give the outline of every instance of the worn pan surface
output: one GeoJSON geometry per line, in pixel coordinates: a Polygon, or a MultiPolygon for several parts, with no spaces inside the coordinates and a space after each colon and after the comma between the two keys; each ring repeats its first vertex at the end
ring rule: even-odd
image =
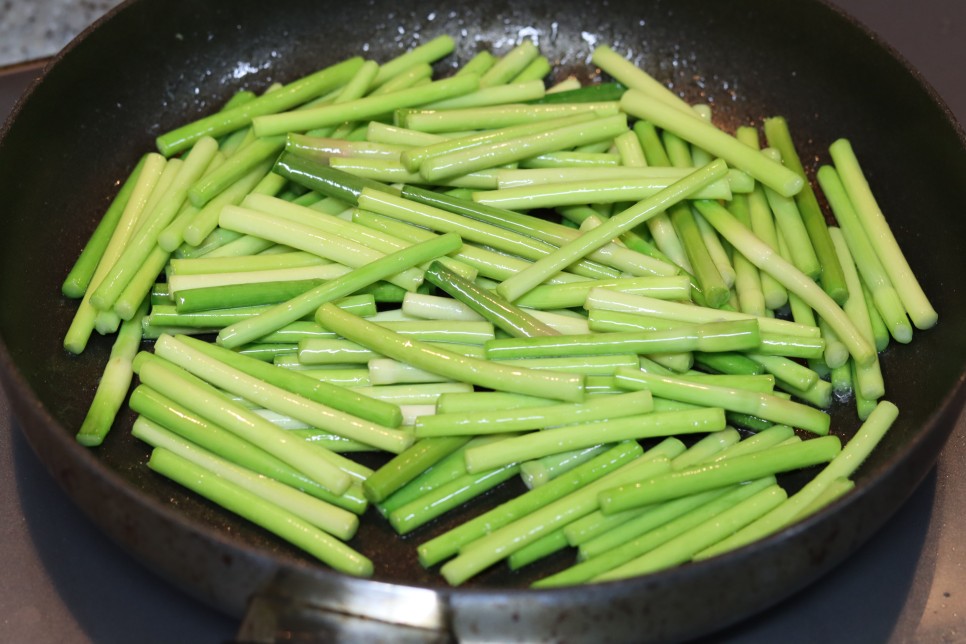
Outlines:
{"type": "MultiPolygon", "coordinates": [[[[242,614],[250,597],[269,588],[342,614],[393,625],[415,637],[507,640],[512,639],[625,640],[682,638],[713,630],[777,602],[838,563],[889,518],[931,467],[963,403],[966,303],[962,289],[966,219],[961,214],[961,183],[966,171],[963,135],[936,98],[906,66],[849,20],[819,2],[650,2],[615,0],[597,6],[571,0],[478,3],[468,2],[210,2],[134,0],[109,16],[58,58],[8,122],[0,146],[0,192],[4,197],[0,258],[0,367],[12,404],[33,447],[74,500],[118,543],[186,591],[233,614],[242,614]],[[883,359],[888,395],[902,410],[897,425],[859,474],[854,492],[819,515],[776,537],[715,560],[631,581],[550,592],[524,590],[538,570],[516,575],[497,569],[455,592],[417,565],[414,544],[441,528],[435,525],[402,542],[377,520],[355,542],[377,561],[377,581],[352,580],[323,569],[287,546],[156,477],[143,466],[148,451],[125,432],[133,418],[124,414],[103,447],[89,451],[72,442],[110,347],[100,338],[78,359],[66,356],[60,345],[75,305],[59,296],[59,284],[126,172],[160,132],[210,111],[241,87],[260,89],[361,52],[380,61],[443,32],[459,39],[454,64],[486,46],[502,51],[523,37],[533,37],[560,70],[583,70],[594,43],[609,43],[687,97],[711,102],[717,120],[728,127],[778,114],[788,116],[807,167],[827,161],[826,146],[840,136],[849,136],[909,258],[941,315],[938,328],[917,335],[912,346],[890,346],[883,359]]],[[[834,430],[846,439],[857,426],[850,407],[835,409],[834,430]]]]}

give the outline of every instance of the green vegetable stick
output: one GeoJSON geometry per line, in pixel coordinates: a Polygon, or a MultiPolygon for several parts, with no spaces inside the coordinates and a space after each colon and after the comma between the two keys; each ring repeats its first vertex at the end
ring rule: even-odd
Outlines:
{"type": "Polygon", "coordinates": [[[83,297],[94,276],[98,265],[106,250],[138,182],[141,172],[148,160],[149,154],[142,157],[120,188],[106,211],[62,284],[61,290],[65,296],[73,298],[83,297]]]}
{"type": "Polygon", "coordinates": [[[524,69],[539,56],[539,50],[531,40],[522,40],[520,44],[511,49],[507,54],[497,60],[480,78],[481,87],[490,87],[507,83],[524,69]]]}
{"type": "Polygon", "coordinates": [[[463,278],[436,261],[425,271],[425,279],[457,300],[467,305],[498,328],[516,337],[557,336],[558,332],[518,307],[506,301],[471,281],[463,278]]]}
{"type": "Polygon", "coordinates": [[[742,170],[783,196],[792,196],[802,189],[804,180],[792,171],[771,161],[710,124],[688,115],[635,89],[629,89],[620,100],[621,109],[631,116],[650,121],[660,128],[671,132],[715,156],[722,158],[734,167],[742,170]]]}
{"type": "Polygon", "coordinates": [[[418,548],[420,563],[426,568],[457,554],[463,546],[570,493],[639,457],[644,451],[636,442],[628,441],[619,444],[548,483],[521,495],[422,544],[418,548]]]}
{"type": "Polygon", "coordinates": [[[548,455],[595,445],[626,440],[670,436],[676,434],[713,432],[725,429],[725,419],[723,409],[710,407],[683,411],[649,413],[561,427],[534,432],[492,444],[469,448],[466,453],[466,465],[469,472],[482,471],[510,463],[518,463],[548,455]]]}
{"type": "Polygon", "coordinates": [[[229,510],[255,523],[299,547],[328,565],[339,571],[359,576],[371,576],[373,569],[371,561],[339,541],[300,518],[268,502],[240,487],[162,448],[156,448],[148,462],[150,468],[229,510]]]}
{"type": "MultiPolygon", "coordinates": [[[[779,231],[783,236],[788,245],[791,262],[803,273],[814,279],[818,278],[822,271],[822,266],[812,245],[795,199],[781,195],[765,185],[764,191],[779,231]]],[[[765,156],[780,164],[782,160],[775,149],[767,149],[762,151],[765,156]]]]}
{"type": "Polygon", "coordinates": [[[636,89],[664,102],[668,105],[693,118],[697,116],[690,105],[648,74],[606,45],[597,45],[592,54],[591,61],[612,77],[627,87],[636,89]]]}
{"type": "Polygon", "coordinates": [[[588,112],[584,112],[552,119],[471,133],[464,136],[439,139],[427,144],[414,146],[403,151],[399,157],[403,164],[410,171],[417,172],[425,160],[447,154],[463,151],[485,145],[535,135],[570,125],[585,123],[595,120],[595,114],[588,112]]]}
{"type": "Polygon", "coordinates": [[[126,399],[133,377],[133,360],[140,347],[142,319],[148,308],[145,303],[131,320],[123,322],[111,350],[109,359],[99,382],[91,405],[75,437],[78,442],[86,446],[96,446],[101,444],[112,426],[118,411],[126,399]]]}
{"type": "Polygon", "coordinates": [[[890,333],[886,326],[885,322],[875,304],[874,299],[864,281],[861,283],[864,300],[866,300],[866,307],[869,313],[870,320],[872,327],[875,347],[880,353],[886,349],[889,343],[890,333]]]}
{"type": "Polygon", "coordinates": [[[627,123],[625,115],[620,114],[565,126],[532,135],[491,143],[486,143],[474,147],[424,159],[419,166],[419,173],[426,180],[432,182],[467,173],[499,166],[542,154],[567,149],[586,142],[593,142],[610,139],[626,130],[627,123]]]}
{"type": "Polygon", "coordinates": [[[455,42],[451,36],[443,34],[428,41],[381,65],[372,85],[377,87],[412,66],[421,63],[432,63],[450,54],[455,49],[455,42]]]}
{"type": "Polygon", "coordinates": [[[780,504],[787,498],[787,493],[776,483],[720,513],[710,520],[693,528],[636,559],[596,577],[592,581],[598,582],[642,575],[689,561],[700,550],[720,540],[763,515],[780,504]]]}
{"type": "Polygon", "coordinates": [[[471,437],[435,437],[420,439],[374,472],[362,485],[367,498],[374,503],[380,503],[426,470],[467,443],[471,437]]]}
{"type": "Polygon", "coordinates": [[[501,391],[509,391],[575,402],[581,401],[584,395],[583,376],[508,367],[464,356],[405,337],[349,314],[344,313],[333,305],[323,303],[317,314],[318,322],[343,336],[390,357],[442,376],[501,391]]]}
{"type": "MultiPolygon", "coordinates": [[[[654,195],[675,181],[671,176],[652,178],[609,178],[597,179],[591,176],[586,176],[582,179],[482,190],[473,194],[474,202],[510,210],[529,210],[543,208],[555,208],[592,203],[596,204],[638,201],[654,195]]],[[[729,199],[732,193],[721,188],[728,185],[719,180],[695,193],[693,198],[729,199]]],[[[501,170],[495,170],[498,178],[501,170]]]]}
{"type": "Polygon", "coordinates": [[[192,148],[171,185],[153,209],[145,214],[144,222],[133,235],[113,266],[105,275],[103,280],[91,296],[91,303],[100,310],[110,310],[126,286],[157,245],[158,236],[176,215],[186,197],[188,187],[204,170],[217,150],[217,142],[209,137],[202,137],[192,148]]]}
{"type": "Polygon", "coordinates": [[[780,506],[728,538],[698,553],[696,559],[703,559],[734,549],[763,537],[787,526],[830,485],[839,479],[851,477],[893,424],[898,415],[898,407],[887,401],[880,401],[852,438],[848,441],[839,454],[826,465],[812,480],[780,506]]]}
{"type": "Polygon", "coordinates": [[[676,182],[667,188],[612,217],[599,227],[566,244],[549,256],[538,261],[523,271],[503,282],[497,288],[497,292],[512,302],[568,265],[601,247],[617,236],[633,228],[655,214],[680,201],[725,173],[727,168],[723,161],[718,160],[676,182]]]}
{"type": "Polygon", "coordinates": [[[289,392],[283,388],[271,385],[217,360],[176,338],[163,335],[155,342],[155,353],[201,378],[229,392],[241,396],[266,408],[295,418],[315,427],[395,453],[401,452],[412,443],[412,436],[405,432],[388,428],[345,413],[307,398],[289,392]]]}
{"type": "Polygon", "coordinates": [[[588,294],[585,306],[588,310],[602,310],[642,314],[666,319],[698,324],[722,320],[757,320],[761,331],[783,335],[794,335],[805,337],[818,338],[821,334],[817,327],[809,327],[778,318],[756,317],[738,312],[666,301],[646,296],[631,294],[608,289],[592,289],[588,294]]]}
{"type": "Polygon", "coordinates": [[[541,79],[518,80],[514,78],[511,83],[487,87],[483,85],[483,81],[481,77],[481,89],[465,95],[424,105],[424,109],[458,109],[526,102],[541,98],[545,95],[545,86],[541,79]]]}
{"type": "Polygon", "coordinates": [[[439,413],[418,419],[414,427],[416,437],[475,435],[539,429],[554,426],[603,420],[647,413],[652,410],[653,404],[649,392],[636,392],[617,396],[597,397],[578,404],[559,404],[511,409],[494,409],[483,411],[455,413],[439,413]]]}
{"type": "Polygon", "coordinates": [[[901,300],[883,264],[877,255],[835,169],[830,166],[821,166],[817,173],[817,178],[841,229],[860,274],[872,293],[877,308],[886,322],[891,335],[899,342],[908,343],[912,337],[912,328],[901,300]]]}
{"type": "Polygon", "coordinates": [[[539,538],[597,509],[597,495],[599,491],[615,485],[623,481],[650,476],[669,469],[669,462],[665,456],[653,457],[649,452],[615,471],[505,526],[464,546],[458,556],[443,565],[440,572],[450,585],[460,585],[469,578],[539,538]]]}
{"type": "Polygon", "coordinates": [[[95,326],[99,311],[91,302],[91,297],[124,249],[129,239],[138,224],[139,219],[161,178],[166,166],[165,160],[159,155],[150,153],[145,158],[145,162],[136,184],[107,246],[104,250],[84,295],[64,337],[64,348],[77,355],[83,351],[95,326]]]}
{"type": "Polygon", "coordinates": [[[163,448],[226,480],[247,490],[253,494],[298,516],[309,523],[342,540],[348,540],[355,534],[360,521],[356,515],[272,479],[257,474],[187,441],[160,425],[140,416],[132,426],[132,435],[156,448],[163,448]]]}
{"type": "Polygon", "coordinates": [[[483,49],[478,52],[469,60],[464,64],[459,66],[455,73],[456,75],[474,73],[481,76],[490,68],[495,64],[497,59],[489,50],[483,49]]]}
{"type": "Polygon", "coordinates": [[[508,127],[580,114],[590,113],[601,117],[612,116],[620,113],[617,101],[603,101],[588,103],[566,103],[543,105],[509,105],[443,110],[401,110],[396,112],[396,125],[426,133],[441,134],[508,127]]]}
{"type": "Polygon", "coordinates": [[[601,509],[607,514],[668,500],[744,481],[752,480],[783,472],[829,462],[842,450],[839,437],[830,435],[803,441],[797,444],[781,445],[749,454],[664,474],[648,479],[641,478],[635,483],[626,484],[601,491],[599,499],[601,509]]]}
{"type": "Polygon", "coordinates": [[[847,193],[867,235],[915,326],[921,329],[930,328],[936,324],[938,316],[914,275],[870,189],[868,182],[848,140],[840,139],[830,146],[829,150],[847,193]]]}
{"type": "Polygon", "coordinates": [[[828,434],[831,419],[828,414],[804,405],[780,399],[770,394],[703,383],[696,385],[682,378],[662,376],[624,369],[619,369],[616,377],[619,385],[637,390],[646,389],[656,396],[696,404],[720,407],[731,411],[753,415],[776,423],[792,425],[820,435],[828,434]]]}
{"type": "Polygon", "coordinates": [[[285,146],[285,140],[283,136],[257,138],[241,149],[216,168],[210,170],[196,181],[188,190],[188,199],[193,206],[201,208],[234,183],[256,168],[275,159],[285,146]]]}
{"type": "Polygon", "coordinates": [[[485,343],[487,357],[494,360],[503,359],[623,353],[647,354],[698,350],[705,351],[739,351],[757,348],[761,342],[757,322],[753,320],[737,320],[680,326],[673,329],[655,331],[635,331],[604,333],[592,333],[584,335],[546,336],[535,338],[504,338],[491,340],[485,343]]]}
{"type": "Polygon", "coordinates": [[[353,57],[312,74],[259,97],[235,108],[221,111],[170,131],[158,137],[157,142],[158,149],[166,156],[171,156],[187,149],[203,136],[217,137],[249,125],[255,116],[282,111],[306,102],[315,97],[325,94],[349,81],[363,63],[362,57],[353,57]]]}
{"type": "Polygon", "coordinates": [[[701,200],[694,204],[717,231],[760,269],[770,274],[814,309],[816,313],[825,319],[848,348],[857,363],[866,365],[875,359],[875,348],[861,335],[838,305],[813,281],[784,260],[743,226],[725,209],[715,202],[701,200]]]}
{"type": "MultiPolygon", "coordinates": [[[[336,233],[266,213],[236,206],[226,206],[221,213],[219,222],[222,227],[257,236],[315,254],[335,262],[355,268],[369,264],[387,255],[336,233]]],[[[414,290],[422,281],[422,272],[412,267],[386,279],[390,282],[408,290],[414,290]]]]}
{"type": "Polygon", "coordinates": [[[270,453],[335,494],[344,493],[351,483],[351,476],[333,462],[335,455],[315,446],[294,444],[286,433],[251,411],[229,402],[215,389],[158,357],[142,351],[135,360],[134,367],[142,382],[183,405],[191,411],[221,426],[270,453]]]}
{"type": "Polygon", "coordinates": [[[368,505],[359,482],[353,482],[343,495],[335,495],[319,484],[253,444],[198,416],[147,386],[140,385],[132,392],[129,404],[135,412],[177,434],[186,440],[239,465],[357,514],[362,514],[368,505]]]}
{"type": "Polygon", "coordinates": [[[591,288],[601,288],[651,297],[664,300],[687,300],[690,296],[690,284],[687,276],[645,276],[632,278],[618,278],[611,280],[587,280],[565,284],[543,285],[536,287],[516,301],[517,306],[539,309],[568,308],[579,307],[583,305],[591,288]]]}
{"type": "Polygon", "coordinates": [[[192,338],[178,336],[178,340],[194,349],[267,383],[306,398],[387,427],[398,427],[402,420],[398,406],[394,404],[372,399],[360,392],[322,382],[300,373],[282,369],[240,356],[234,351],[192,338]]]}
{"type": "Polygon", "coordinates": [[[520,476],[527,488],[531,490],[546,484],[552,480],[600,454],[608,449],[609,445],[598,445],[592,447],[564,452],[543,457],[520,464],[520,476]]]}
{"type": "MultiPolygon", "coordinates": [[[[844,303],[847,293],[842,273],[827,233],[825,217],[818,203],[811,185],[806,180],[802,190],[794,197],[813,248],[818,258],[821,268],[821,283],[825,291],[840,305],[844,303]]],[[[764,119],[764,130],[769,145],[778,150],[785,165],[802,177],[807,177],[791,136],[786,119],[780,116],[764,119]]]]}
{"type": "Polygon", "coordinates": [[[384,94],[372,95],[343,103],[337,103],[299,110],[258,116],[251,120],[255,135],[262,137],[284,134],[294,131],[301,132],[317,128],[338,125],[347,121],[367,120],[399,108],[412,107],[470,93],[479,88],[479,77],[469,74],[442,80],[434,81],[424,86],[412,87],[384,94]]]}
{"type": "Polygon", "coordinates": [[[397,274],[401,271],[433,258],[444,255],[459,248],[462,242],[459,236],[446,234],[382,257],[356,269],[344,276],[325,283],[285,303],[278,305],[250,320],[246,320],[222,329],[218,336],[218,343],[227,348],[234,348],[263,336],[307,315],[324,303],[346,295],[380,280],[397,274]]]}
{"type": "Polygon", "coordinates": [[[388,513],[389,522],[399,534],[405,535],[428,522],[491,489],[516,475],[519,469],[517,465],[509,465],[482,472],[461,476],[388,513]]]}
{"type": "MultiPolygon", "coordinates": [[[[873,331],[860,280],[855,264],[840,229],[836,227],[829,227],[829,233],[843,269],[849,296],[844,306],[845,311],[867,341],[874,344],[873,331]]],[[[885,386],[877,355],[872,362],[856,369],[857,380],[854,384],[865,399],[876,400],[885,395],[885,386]]]]}

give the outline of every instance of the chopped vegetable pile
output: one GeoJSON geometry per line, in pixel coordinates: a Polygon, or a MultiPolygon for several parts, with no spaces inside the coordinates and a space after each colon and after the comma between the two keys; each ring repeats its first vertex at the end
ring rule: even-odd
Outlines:
{"type": "Polygon", "coordinates": [[[220,111],[164,134],[131,172],[62,287],[80,306],[63,342],[70,353],[82,353],[93,331],[118,337],[78,441],[100,446],[125,400],[138,415],[132,433],[151,447],[149,468],[292,543],[335,570],[373,576],[373,562],[351,545],[362,515],[411,535],[421,562],[455,586],[503,561],[516,570],[564,548],[574,552],[573,564],[535,583],[540,588],[621,579],[716,555],[783,529],[850,491],[854,472],[896,419],[899,410],[887,400],[878,355],[891,341],[906,343],[938,320],[888,227],[847,138],[830,143],[830,164],[806,177],[785,118],[766,118],[763,142],[752,124],[727,133],[716,126],[707,105],[691,105],[605,45],[591,56],[605,80],[585,87],[572,76],[548,87],[552,65],[526,40],[502,56],[482,50],[450,77],[435,79],[432,64],[452,54],[454,39],[443,35],[383,64],[357,56],[262,93],[238,91],[220,111]],[[419,535],[433,520],[517,476],[530,490],[431,539],[419,535]],[[844,446],[826,412],[835,399],[852,399],[862,427],[844,446]],[[790,496],[775,476],[806,467],[816,474],[790,496]],[[385,464],[374,470],[353,458],[361,452],[385,452],[385,464]],[[827,219],[813,190],[813,178],[831,209],[827,219]]]}

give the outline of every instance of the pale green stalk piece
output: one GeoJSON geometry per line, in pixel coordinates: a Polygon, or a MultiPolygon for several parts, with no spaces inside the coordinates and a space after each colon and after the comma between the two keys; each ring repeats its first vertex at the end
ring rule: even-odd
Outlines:
{"type": "Polygon", "coordinates": [[[371,561],[346,545],[298,517],[230,482],[201,468],[163,448],[156,448],[148,462],[150,468],[235,513],[257,524],[299,547],[328,565],[339,571],[359,576],[371,576],[373,569],[371,561]]]}
{"type": "Polygon", "coordinates": [[[529,407],[508,410],[498,409],[466,413],[437,414],[420,419],[414,427],[416,437],[486,434],[539,429],[554,426],[603,420],[647,413],[653,406],[649,392],[637,392],[613,397],[597,397],[578,404],[557,404],[541,407],[529,407]]]}
{"type": "Polygon", "coordinates": [[[712,464],[702,464],[691,468],[665,473],[649,479],[641,478],[634,483],[628,483],[601,491],[599,496],[600,508],[607,514],[644,506],[767,476],[829,462],[842,451],[839,437],[830,435],[803,441],[795,444],[781,445],[756,452],[723,460],[712,464]]]}
{"type": "Polygon", "coordinates": [[[458,554],[461,547],[530,513],[603,476],[640,456],[644,451],[638,444],[629,441],[617,445],[549,482],[517,497],[420,545],[418,551],[420,562],[425,568],[458,554]]]}
{"type": "Polygon", "coordinates": [[[838,455],[798,492],[777,508],[732,536],[698,553],[696,559],[704,559],[734,549],[771,534],[789,525],[831,485],[837,480],[850,478],[893,424],[898,415],[898,408],[890,402],[881,401],[852,438],[846,444],[838,455]]]}
{"type": "Polygon", "coordinates": [[[111,349],[110,356],[99,381],[90,407],[75,437],[77,441],[83,445],[91,447],[100,445],[110,430],[118,411],[126,400],[133,377],[133,361],[139,349],[142,336],[142,319],[147,310],[146,302],[133,318],[122,323],[117,337],[111,349]]]}
{"type": "Polygon", "coordinates": [[[839,139],[830,146],[829,150],[849,198],[873,247],[915,326],[920,329],[930,328],[936,324],[938,315],[925,294],[901,250],[873,194],[849,141],[845,139],[839,139]]]}
{"type": "Polygon", "coordinates": [[[246,320],[222,329],[218,336],[218,343],[227,348],[234,348],[268,334],[311,313],[322,304],[352,293],[379,280],[387,278],[430,259],[450,253],[462,246],[462,241],[457,235],[442,235],[432,239],[384,256],[341,277],[325,283],[316,288],[285,303],[276,306],[250,320],[246,320]]]}
{"type": "Polygon", "coordinates": [[[507,83],[520,73],[534,60],[540,55],[537,46],[530,40],[524,40],[495,62],[480,78],[481,87],[490,87],[507,83]]]}
{"type": "Polygon", "coordinates": [[[539,260],[522,272],[504,281],[497,289],[498,293],[510,301],[514,301],[533,288],[575,261],[580,259],[651,217],[686,198],[697,190],[724,175],[728,166],[718,160],[678,181],[655,195],[644,200],[606,221],[603,225],[566,244],[547,257],[539,260]]]}
{"type": "Polygon", "coordinates": [[[597,582],[619,579],[647,574],[689,561],[696,553],[733,533],[737,530],[765,514],[780,504],[787,498],[787,493],[778,484],[773,484],[714,517],[654,549],[645,555],[596,577],[591,580],[597,582]]]}
{"type": "Polygon", "coordinates": [[[446,110],[401,110],[396,113],[397,125],[410,129],[428,133],[444,135],[449,133],[500,128],[553,119],[585,113],[594,114],[599,117],[612,116],[619,113],[619,105],[615,100],[610,102],[534,105],[508,105],[446,110]]]}
{"type": "Polygon", "coordinates": [[[183,405],[189,410],[217,424],[268,452],[335,494],[342,494],[352,482],[352,476],[335,464],[335,454],[314,446],[293,443],[287,434],[253,412],[229,401],[212,387],[156,356],[142,352],[135,361],[134,367],[142,382],[162,394],[183,405]]]}
{"type": "Polygon", "coordinates": [[[311,426],[362,442],[393,453],[400,453],[412,443],[413,438],[409,433],[384,427],[287,391],[280,387],[269,384],[217,360],[170,336],[162,336],[155,342],[155,353],[201,378],[226,391],[239,395],[268,409],[300,420],[311,426]]]}
{"type": "Polygon", "coordinates": [[[440,571],[450,585],[459,585],[471,577],[545,535],[595,510],[598,505],[597,497],[598,491],[619,484],[624,481],[649,476],[669,469],[668,458],[656,450],[650,450],[640,457],[608,475],[529,514],[465,546],[457,557],[444,564],[440,571]]]}
{"type": "MultiPolygon", "coordinates": [[[[764,190],[778,229],[784,237],[789,249],[790,261],[802,272],[815,280],[822,273],[822,267],[812,245],[797,205],[794,198],[781,195],[766,185],[764,190]]],[[[764,155],[780,165],[781,161],[780,153],[773,149],[769,148],[762,151],[764,155]]]]}
{"type": "Polygon", "coordinates": [[[696,324],[725,320],[756,320],[762,332],[813,338],[820,338],[820,330],[816,327],[808,327],[777,318],[757,317],[738,312],[667,301],[645,296],[621,292],[609,289],[590,289],[584,307],[591,311],[602,310],[642,314],[672,320],[696,324]]]}
{"type": "Polygon", "coordinates": [[[584,393],[582,376],[509,367],[467,357],[405,337],[366,321],[351,314],[346,314],[333,305],[323,304],[318,310],[317,319],[324,326],[346,337],[392,358],[451,379],[502,391],[510,391],[575,402],[583,400],[584,393]]]}
{"type": "Polygon", "coordinates": [[[805,180],[791,170],[776,164],[724,132],[694,116],[683,112],[638,90],[630,89],[620,99],[621,109],[632,116],[650,121],[659,127],[674,134],[724,160],[730,165],[742,170],[784,196],[792,196],[802,189],[805,180]]]}
{"type": "Polygon", "coordinates": [[[830,426],[830,418],[828,414],[805,405],[784,400],[771,394],[692,381],[682,378],[663,376],[625,369],[619,370],[616,377],[619,385],[637,390],[646,389],[658,397],[701,405],[720,407],[729,411],[748,414],[777,423],[791,425],[821,435],[828,434],[830,426]]]}
{"type": "Polygon", "coordinates": [[[293,513],[311,524],[340,539],[347,540],[353,537],[359,525],[359,519],[355,514],[325,502],[289,486],[235,464],[214,453],[195,445],[160,425],[143,417],[138,417],[132,428],[132,435],[156,448],[161,447],[228,481],[241,487],[267,501],[293,513]]]}
{"type": "Polygon", "coordinates": [[[419,172],[425,180],[432,182],[467,173],[496,167],[554,151],[565,150],[585,141],[597,141],[610,139],[628,129],[625,115],[618,114],[563,127],[524,137],[486,144],[424,159],[419,167],[419,172]]]}
{"type": "Polygon", "coordinates": [[[742,225],[724,208],[715,202],[701,200],[694,202],[697,208],[729,243],[741,252],[761,270],[767,272],[781,282],[783,286],[800,297],[835,330],[858,364],[867,365],[875,359],[875,349],[862,335],[838,305],[816,283],[783,259],[742,225]]]}
{"type": "Polygon", "coordinates": [[[166,168],[166,163],[160,155],[149,153],[145,159],[145,163],[108,244],[104,251],[82,299],[78,306],[64,339],[64,347],[70,352],[76,354],[82,353],[94,329],[99,310],[91,303],[91,297],[122,252],[131,236],[137,228],[139,221],[166,168]]]}
{"type": "MultiPolygon", "coordinates": [[[[862,285],[854,262],[840,228],[830,227],[829,232],[841,265],[850,297],[843,306],[845,311],[868,342],[874,344],[874,336],[868,309],[862,290],[862,285]]],[[[864,399],[877,400],[885,395],[885,387],[878,356],[869,365],[857,366],[855,371],[857,378],[854,385],[864,399]]]]}
{"type": "Polygon", "coordinates": [[[720,431],[725,427],[724,413],[719,407],[671,412],[649,413],[588,423],[560,427],[534,432],[489,445],[471,448],[466,451],[467,470],[471,472],[482,471],[505,464],[523,462],[551,454],[607,443],[611,443],[625,440],[664,437],[680,434],[720,431]]]}
{"type": "Polygon", "coordinates": [[[627,87],[636,89],[664,103],[695,120],[700,118],[693,110],[689,104],[648,74],[606,45],[598,45],[592,53],[591,62],[615,79],[627,87]]]}
{"type": "Polygon", "coordinates": [[[153,209],[143,215],[143,222],[130,238],[123,251],[91,296],[91,303],[98,309],[104,311],[111,309],[125,288],[157,245],[158,237],[163,229],[174,219],[186,198],[188,188],[201,174],[217,151],[218,143],[210,137],[204,137],[196,143],[188,154],[173,181],[153,209]]]}
{"type": "Polygon", "coordinates": [[[882,262],[877,255],[835,169],[830,166],[821,166],[817,173],[817,178],[844,236],[864,283],[869,287],[877,309],[886,323],[890,334],[900,343],[907,343],[911,340],[913,331],[902,302],[882,262]]]}
{"type": "Polygon", "coordinates": [[[345,122],[367,120],[400,108],[412,107],[470,93],[479,88],[479,80],[477,76],[470,74],[431,82],[424,86],[411,87],[383,94],[372,95],[343,103],[335,103],[312,108],[255,117],[252,122],[255,134],[261,137],[297,132],[338,125],[345,122]]]}

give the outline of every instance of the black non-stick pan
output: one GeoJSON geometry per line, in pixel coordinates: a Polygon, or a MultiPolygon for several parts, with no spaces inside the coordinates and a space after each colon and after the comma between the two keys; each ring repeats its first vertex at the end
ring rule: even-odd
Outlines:
{"type": "MultiPolygon", "coordinates": [[[[627,641],[677,639],[707,633],[779,601],[837,564],[889,519],[933,464],[963,403],[966,311],[961,285],[966,222],[960,210],[966,155],[962,133],[917,76],[852,22],[819,2],[636,2],[617,0],[597,5],[568,0],[517,2],[207,2],[138,0],[126,4],[62,53],[19,106],[0,140],[0,193],[4,199],[0,253],[0,361],[4,384],[29,441],[72,498],[120,545],[187,592],[232,614],[241,615],[255,595],[259,606],[307,604],[326,616],[333,631],[396,639],[627,641]],[[523,37],[534,37],[562,75],[574,70],[593,77],[585,64],[594,43],[609,43],[686,97],[712,104],[716,120],[727,128],[780,114],[788,118],[808,169],[828,160],[826,146],[840,136],[849,136],[905,251],[941,316],[937,328],[917,334],[910,346],[891,346],[883,357],[888,396],[901,410],[899,421],[857,476],[856,489],[831,507],[788,531],[720,558],[637,579],[591,587],[536,592],[525,589],[532,577],[562,563],[552,559],[540,570],[511,574],[498,567],[465,587],[452,590],[415,562],[414,544],[442,528],[442,523],[401,541],[380,521],[370,521],[355,543],[377,561],[376,579],[359,581],[326,570],[281,542],[162,480],[144,467],[147,449],[127,434],[132,418],[123,414],[103,447],[89,451],[73,441],[110,348],[109,339],[97,339],[82,357],[68,357],[60,346],[75,305],[59,296],[59,284],[127,171],[157,134],[214,109],[239,88],[264,89],[359,52],[380,61],[443,32],[458,38],[458,49],[440,71],[485,47],[503,51],[523,37]]],[[[833,429],[846,440],[858,425],[850,405],[835,407],[833,429]]],[[[467,512],[495,502],[488,497],[467,512]]]]}

